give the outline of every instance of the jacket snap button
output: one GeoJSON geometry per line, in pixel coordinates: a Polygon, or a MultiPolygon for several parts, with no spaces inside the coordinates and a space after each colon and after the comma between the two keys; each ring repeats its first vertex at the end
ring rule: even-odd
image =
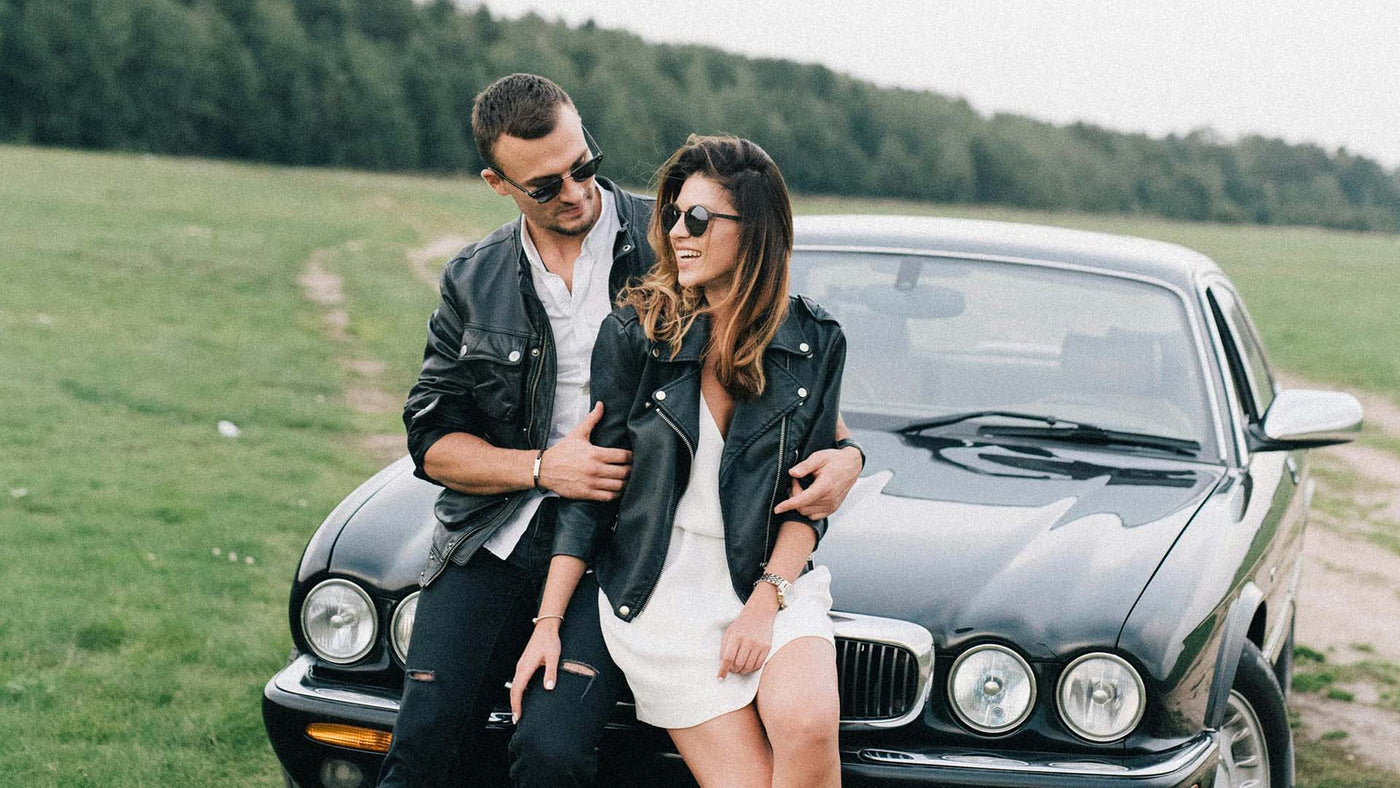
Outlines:
{"type": "Polygon", "coordinates": [[[517,350],[512,350],[508,356],[508,360],[512,362],[518,361],[521,357],[521,353],[517,350]]]}
{"type": "Polygon", "coordinates": [[[804,387],[800,387],[797,392],[799,396],[805,398],[808,394],[808,390],[804,387]]]}
{"type": "Polygon", "coordinates": [[[630,607],[626,605],[623,605],[618,608],[619,615],[626,616],[630,614],[630,607]]]}
{"type": "Polygon", "coordinates": [[[653,394],[654,398],[658,401],[664,401],[666,397],[666,393],[662,390],[658,390],[653,394]]]}
{"type": "Polygon", "coordinates": [[[659,357],[660,353],[659,349],[653,348],[650,354],[654,357],[659,357]]]}
{"type": "Polygon", "coordinates": [[[808,352],[810,349],[809,343],[804,342],[799,345],[799,350],[804,353],[808,352]]]}
{"type": "Polygon", "coordinates": [[[532,357],[538,357],[540,353],[540,348],[532,348],[531,353],[532,357]]]}

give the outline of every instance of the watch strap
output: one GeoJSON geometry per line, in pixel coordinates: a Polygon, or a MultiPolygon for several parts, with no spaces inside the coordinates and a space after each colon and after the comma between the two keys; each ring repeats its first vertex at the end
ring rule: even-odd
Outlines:
{"type": "Polygon", "coordinates": [[[834,447],[838,449],[843,449],[849,447],[855,448],[861,454],[862,470],[866,462],[866,455],[861,446],[856,441],[848,437],[836,441],[834,447]]]}

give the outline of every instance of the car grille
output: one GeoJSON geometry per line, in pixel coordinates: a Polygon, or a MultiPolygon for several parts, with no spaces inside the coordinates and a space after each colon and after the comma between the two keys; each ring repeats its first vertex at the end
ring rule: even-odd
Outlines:
{"type": "Polygon", "coordinates": [[[912,651],[897,645],[838,637],[836,641],[841,714],[842,722],[863,722],[896,719],[908,713],[917,701],[919,668],[916,656],[912,651]]]}

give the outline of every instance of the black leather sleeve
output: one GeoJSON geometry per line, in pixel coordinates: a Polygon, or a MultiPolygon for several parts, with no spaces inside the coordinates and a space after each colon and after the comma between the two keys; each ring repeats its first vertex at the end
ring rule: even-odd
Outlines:
{"type": "MultiPolygon", "coordinates": [[[[603,404],[604,410],[601,419],[592,432],[591,441],[595,446],[633,450],[627,425],[630,411],[637,396],[644,350],[637,348],[628,336],[628,328],[614,312],[602,323],[591,359],[590,388],[592,400],[603,404]]],[[[605,502],[561,499],[558,507],[553,555],[568,555],[591,561],[595,546],[617,517],[620,498],[605,502]]]]}
{"type": "Polygon", "coordinates": [[[427,323],[427,337],[422,366],[417,380],[410,390],[403,411],[403,419],[407,433],[407,445],[415,467],[414,476],[440,485],[423,471],[423,461],[428,449],[439,439],[452,432],[469,432],[480,434],[481,415],[468,394],[469,389],[464,377],[463,363],[458,360],[462,331],[462,321],[451,275],[453,265],[445,266],[440,283],[441,301],[427,323]]]}
{"type": "MultiPolygon", "coordinates": [[[[840,411],[840,393],[846,355],[846,340],[838,325],[827,324],[834,335],[827,345],[822,361],[822,374],[820,384],[820,399],[816,402],[817,412],[807,433],[798,447],[798,458],[804,460],[816,451],[835,447],[836,427],[840,411]]],[[[827,529],[827,519],[814,520],[806,517],[794,510],[783,514],[783,521],[801,522],[813,528],[819,544],[827,529]]]]}

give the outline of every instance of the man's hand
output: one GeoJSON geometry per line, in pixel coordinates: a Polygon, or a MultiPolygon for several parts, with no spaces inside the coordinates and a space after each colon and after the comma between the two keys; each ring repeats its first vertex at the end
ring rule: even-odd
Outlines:
{"type": "Polygon", "coordinates": [[[863,465],[860,451],[852,446],[839,449],[827,449],[816,451],[792,468],[789,472],[793,479],[791,496],[776,506],[774,514],[795,510],[808,519],[818,520],[828,517],[838,509],[859,477],[863,465]],[[813,483],[804,489],[796,481],[808,475],[815,477],[813,483]]]}
{"type": "Polygon", "coordinates": [[[518,723],[522,712],[523,693],[537,670],[542,666],[544,670],[543,685],[545,690],[553,690],[557,679],[557,669],[561,652],[559,634],[560,620],[555,618],[542,619],[536,624],[534,632],[517,664],[516,671],[511,683],[510,700],[513,721],[518,723]]]}
{"type": "Polygon", "coordinates": [[[603,416],[603,406],[601,402],[564,438],[545,451],[541,461],[540,480],[542,486],[565,498],[580,500],[609,501],[618,497],[630,472],[632,453],[626,450],[597,447],[590,443],[590,433],[603,416]]]}

